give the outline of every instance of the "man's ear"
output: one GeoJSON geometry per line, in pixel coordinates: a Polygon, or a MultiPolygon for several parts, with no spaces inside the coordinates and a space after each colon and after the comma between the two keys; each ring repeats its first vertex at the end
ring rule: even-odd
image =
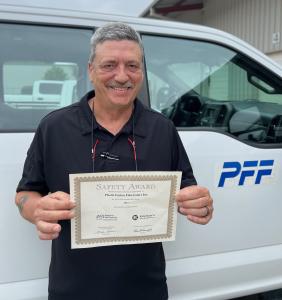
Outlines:
{"type": "Polygon", "coordinates": [[[89,79],[93,84],[93,77],[94,67],[92,63],[88,63],[88,75],[89,79]]]}
{"type": "Polygon", "coordinates": [[[88,70],[89,76],[93,70],[93,64],[89,63],[88,64],[88,70]]]}

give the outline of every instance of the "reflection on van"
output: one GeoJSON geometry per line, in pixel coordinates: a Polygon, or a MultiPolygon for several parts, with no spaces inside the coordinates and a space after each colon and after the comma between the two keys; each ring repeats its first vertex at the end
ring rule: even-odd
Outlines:
{"type": "Polygon", "coordinates": [[[89,41],[91,36],[92,30],[69,28],[44,26],[35,24],[9,24],[1,23],[0,27],[1,49],[2,78],[3,82],[2,89],[2,99],[0,102],[0,131],[9,131],[13,130],[26,131],[34,131],[41,118],[53,110],[63,107],[72,103],[81,97],[86,91],[89,84],[87,78],[87,66],[89,46],[89,41]]]}
{"type": "Polygon", "coordinates": [[[77,81],[73,80],[57,81],[59,80],[35,80],[32,86],[22,86],[20,94],[4,94],[4,102],[8,105],[14,108],[23,109],[35,109],[39,108],[54,109],[63,107],[69,105],[76,99],[75,94],[75,88],[77,81]]]}
{"type": "Polygon", "coordinates": [[[225,47],[209,42],[200,41],[177,38],[172,38],[145,36],[144,41],[151,103],[152,107],[164,114],[173,121],[176,126],[181,128],[196,127],[203,129],[220,131],[233,136],[247,143],[265,144],[282,142],[281,130],[282,118],[281,79],[273,77],[272,73],[257,65],[243,55],[225,47]],[[160,47],[164,50],[160,53],[156,50],[160,47]]]}

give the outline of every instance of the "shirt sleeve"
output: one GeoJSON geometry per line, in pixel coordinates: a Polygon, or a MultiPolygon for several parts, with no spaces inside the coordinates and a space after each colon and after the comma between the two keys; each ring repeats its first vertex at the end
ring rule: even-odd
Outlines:
{"type": "Polygon", "coordinates": [[[182,171],[182,173],[181,188],[182,188],[193,185],[197,185],[197,182],[194,176],[192,167],[182,142],[176,128],[174,128],[174,139],[173,144],[175,145],[173,153],[174,169],[178,171],[182,171]]]}
{"type": "Polygon", "coordinates": [[[41,132],[40,127],[38,127],[32,142],[28,151],[26,159],[24,165],[22,177],[20,181],[16,190],[17,192],[24,191],[34,191],[44,195],[48,194],[49,190],[46,183],[44,176],[44,171],[43,148],[42,136],[41,132]]]}

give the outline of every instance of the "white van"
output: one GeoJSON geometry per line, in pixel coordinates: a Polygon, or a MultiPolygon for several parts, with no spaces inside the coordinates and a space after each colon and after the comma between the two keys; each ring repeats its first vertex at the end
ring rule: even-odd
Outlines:
{"type": "Polygon", "coordinates": [[[40,119],[50,111],[76,101],[91,88],[87,72],[90,38],[96,28],[105,22],[114,21],[127,22],[140,32],[145,48],[145,82],[139,97],[144,103],[161,112],[173,121],[179,132],[190,159],[198,183],[209,188],[214,199],[215,212],[212,222],[205,226],[195,225],[179,215],[176,241],[164,244],[167,261],[167,271],[170,299],[227,299],[282,287],[282,124],[282,69],[260,52],[231,35],[207,27],[178,23],[80,12],[0,5],[0,200],[0,299],[7,300],[47,299],[47,280],[50,255],[50,243],[38,239],[34,226],[21,218],[14,204],[15,189],[20,178],[26,153],[40,119]],[[61,89],[64,81],[71,84],[71,94],[56,102],[56,107],[50,101],[57,93],[47,91],[57,84],[61,89]],[[31,99],[40,82],[44,97],[23,106],[24,99],[31,99]]]}

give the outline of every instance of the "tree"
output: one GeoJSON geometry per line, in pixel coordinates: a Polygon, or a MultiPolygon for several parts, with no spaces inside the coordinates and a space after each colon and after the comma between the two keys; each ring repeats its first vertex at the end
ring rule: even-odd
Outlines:
{"type": "Polygon", "coordinates": [[[68,79],[68,76],[61,67],[57,66],[53,66],[45,72],[43,80],[58,80],[63,81],[68,79]]]}

